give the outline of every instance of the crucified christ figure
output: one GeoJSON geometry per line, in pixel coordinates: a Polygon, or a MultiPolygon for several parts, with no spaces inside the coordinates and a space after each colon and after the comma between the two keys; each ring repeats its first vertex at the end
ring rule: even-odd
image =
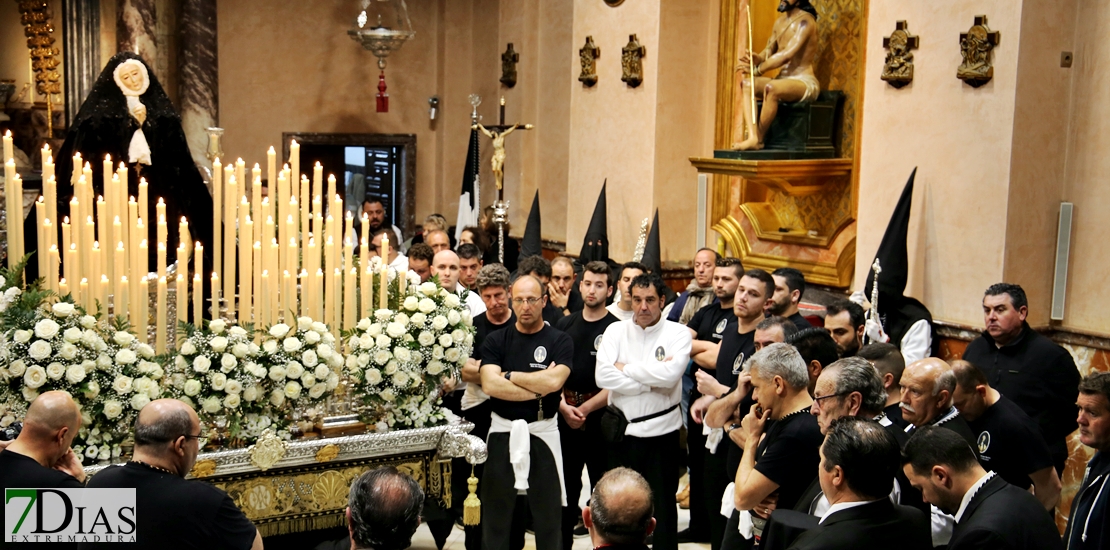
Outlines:
{"type": "Polygon", "coordinates": [[[483,134],[492,139],[492,144],[494,149],[491,161],[491,166],[495,179],[497,189],[502,189],[503,185],[503,166],[506,156],[504,144],[504,138],[510,134],[518,128],[522,128],[529,131],[533,126],[530,124],[521,125],[517,123],[507,127],[494,127],[490,129],[477,122],[474,127],[480,130],[483,134]]]}
{"type": "Polygon", "coordinates": [[[762,150],[764,136],[776,116],[780,102],[813,101],[821,91],[813,67],[818,48],[818,41],[815,10],[809,0],[780,0],[778,11],[782,13],[775,21],[772,36],[763,51],[757,54],[746,52],[741,56],[736,69],[742,73],[741,96],[743,119],[747,138],[732,145],[735,150],[762,150]],[[757,120],[753,119],[751,95],[753,89],[757,98],[763,98],[763,104],[757,120]],[[761,75],[775,69],[779,69],[778,75],[773,79],[761,75]],[[750,66],[754,66],[754,79],[752,73],[750,66]]]}

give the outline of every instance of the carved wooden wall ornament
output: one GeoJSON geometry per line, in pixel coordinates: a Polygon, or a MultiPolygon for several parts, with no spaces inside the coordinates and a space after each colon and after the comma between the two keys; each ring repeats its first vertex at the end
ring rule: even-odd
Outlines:
{"type": "Polygon", "coordinates": [[[881,78],[895,88],[900,88],[912,82],[914,71],[914,62],[912,50],[919,47],[919,37],[908,32],[906,20],[896,21],[896,29],[890,36],[884,38],[882,46],[888,50],[881,78]]]}
{"type": "Polygon", "coordinates": [[[637,87],[643,82],[643,70],[642,59],[646,54],[646,47],[641,45],[638,41],[636,34],[631,34],[628,43],[622,50],[622,76],[621,80],[633,88],[637,87]]]}
{"type": "Polygon", "coordinates": [[[979,15],[974,17],[974,23],[967,33],[960,33],[960,41],[961,53],[963,60],[957,70],[957,77],[973,87],[979,87],[990,81],[993,77],[992,50],[1000,43],[1000,33],[996,31],[991,31],[987,25],[987,16],[979,15]]]}
{"type": "Polygon", "coordinates": [[[580,55],[581,68],[581,72],[578,80],[583,83],[586,87],[592,87],[597,83],[598,79],[596,71],[596,61],[600,56],[600,49],[594,42],[592,36],[587,36],[585,44],[579,51],[580,55]]]}
{"type": "Polygon", "coordinates": [[[499,81],[507,87],[511,88],[515,86],[517,79],[517,70],[516,65],[519,61],[519,53],[514,51],[513,43],[508,43],[506,51],[501,55],[502,65],[502,75],[499,81]]]}

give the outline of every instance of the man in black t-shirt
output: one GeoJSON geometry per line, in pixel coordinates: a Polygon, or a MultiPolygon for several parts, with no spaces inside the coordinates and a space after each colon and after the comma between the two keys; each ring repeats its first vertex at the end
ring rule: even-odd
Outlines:
{"type": "Polygon", "coordinates": [[[569,550],[573,544],[573,531],[581,516],[577,501],[582,489],[582,471],[585,466],[589,472],[591,490],[607,469],[607,444],[602,436],[600,426],[601,412],[607,405],[609,391],[598,389],[595,378],[596,354],[606,327],[619,320],[606,309],[606,300],[612,293],[609,266],[604,262],[597,261],[586,264],[579,287],[584,303],[583,309],[557,321],[554,326],[568,335],[574,344],[574,367],[563,388],[563,400],[560,404],[559,429],[563,457],[564,483],[568,502],[564,510],[562,541],[564,550],[569,550]]]}
{"type": "MultiPolygon", "coordinates": [[[[30,405],[19,436],[0,452],[0,495],[8,488],[41,488],[74,489],[83,487],[85,476],[80,459],[73,453],[70,446],[80,427],[81,419],[77,406],[68,394],[56,391],[40,394],[30,405]]],[[[60,543],[41,544],[33,542],[20,542],[21,538],[11,533],[12,526],[5,525],[4,538],[0,548],[76,548],[76,544],[60,543]]],[[[28,527],[37,520],[30,520],[20,530],[20,534],[30,535],[28,527]]]]}
{"type": "Polygon", "coordinates": [[[481,498],[487,509],[496,511],[483,517],[483,548],[490,550],[509,550],[518,491],[526,489],[528,506],[532,514],[537,550],[561,550],[561,508],[566,505],[562,473],[561,447],[556,417],[561,400],[561,390],[572,370],[574,349],[570,337],[544,323],[541,312],[546,302],[543,285],[532,276],[523,275],[512,285],[511,300],[517,319],[515,324],[490,334],[482,344],[481,387],[490,397],[492,421],[487,441],[488,456],[481,498]]]}
{"type": "Polygon", "coordinates": [[[823,440],[816,418],[809,413],[813,402],[808,392],[808,372],[800,355],[790,344],[776,343],[762,349],[751,358],[750,369],[752,393],[756,403],[742,421],[741,434],[744,441],[744,453],[735,477],[734,504],[736,509],[726,530],[723,548],[730,550],[741,547],[740,538],[751,540],[749,533],[738,533],[739,513],[748,513],[752,520],[752,535],[759,537],[771,510],[771,503],[783,508],[793,507],[815,477],[820,459],[818,450],[823,440]]]}
{"type": "Polygon", "coordinates": [[[542,317],[545,322],[553,326],[556,321],[569,313],[568,309],[556,306],[550,299],[549,291],[552,274],[552,263],[541,256],[530,256],[521,260],[515,275],[517,277],[529,275],[537,279],[543,286],[546,301],[542,311],[542,317]]]}
{"type": "MultiPolygon", "coordinates": [[[[137,526],[136,543],[129,548],[158,550],[193,549],[220,550],[262,550],[262,539],[256,528],[225,492],[205,482],[184,479],[194,466],[200,445],[200,424],[196,413],[191,407],[175,399],[159,399],[147,404],[140,412],[135,425],[135,441],[134,456],[130,462],[110,466],[96,474],[88,483],[89,488],[132,488],[136,490],[137,526]]],[[[80,543],[81,550],[119,548],[115,543],[80,543]]]]}
{"type": "MultiPolygon", "coordinates": [[[[716,366],[718,349],[725,334],[735,330],[736,315],[732,308],[743,270],[740,261],[732,258],[720,261],[713,273],[713,290],[717,300],[698,310],[687,324],[693,339],[691,351],[692,369],[686,375],[694,377],[695,385],[684,398],[687,403],[698,403],[702,396],[696,382],[698,375],[711,376],[716,366]]],[[[693,407],[689,407],[685,421],[687,429],[687,462],[689,466],[689,497],[690,523],[688,528],[678,533],[679,543],[697,542],[703,543],[712,541],[710,524],[713,507],[707,505],[706,495],[708,488],[703,469],[698,466],[704,464],[706,436],[702,430],[700,414],[695,418],[693,407]]]]}
{"type": "Polygon", "coordinates": [[[785,267],[779,268],[772,272],[772,276],[775,283],[775,290],[772,298],[768,301],[766,315],[783,317],[791,321],[799,331],[807,329],[812,327],[811,323],[799,312],[799,305],[806,288],[805,276],[795,268],[785,267]]]}
{"type": "Polygon", "coordinates": [[[954,405],[966,420],[976,438],[980,464],[986,469],[996,472],[1009,483],[1023,489],[1033,486],[1036,498],[1051,512],[1060,500],[1061,482],[1053,466],[1051,454],[1037,424],[1015,404],[990,386],[984,373],[969,362],[957,360],[951,365],[958,384],[953,395],[954,405]]]}

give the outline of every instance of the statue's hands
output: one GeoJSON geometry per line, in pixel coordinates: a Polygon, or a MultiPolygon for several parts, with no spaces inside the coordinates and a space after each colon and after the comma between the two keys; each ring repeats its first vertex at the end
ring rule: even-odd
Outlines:
{"type": "Polygon", "coordinates": [[[145,123],[147,112],[145,105],[140,105],[130,110],[132,115],[139,123],[141,125],[145,123]]]}
{"type": "Polygon", "coordinates": [[[752,67],[757,67],[765,60],[758,54],[752,54],[749,52],[743,52],[738,61],[737,70],[746,76],[750,75],[752,67]]]}

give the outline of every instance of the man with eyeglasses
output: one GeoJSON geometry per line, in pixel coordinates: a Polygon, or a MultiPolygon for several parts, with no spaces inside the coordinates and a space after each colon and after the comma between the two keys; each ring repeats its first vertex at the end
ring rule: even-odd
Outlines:
{"type": "Polygon", "coordinates": [[[679,406],[681,399],[681,379],[689,360],[692,337],[687,327],[662,318],[665,283],[657,273],[646,273],[633,278],[627,286],[633,319],[611,324],[605,331],[597,356],[595,376],[598,387],[609,390],[609,404],[620,412],[628,422],[623,434],[611,434],[616,440],[610,443],[610,464],[631,468],[644,476],[652,490],[657,527],[653,535],[653,549],[658,550],[677,550],[677,506],[673,496],[678,488],[679,436],[682,420],[679,406]]]}
{"type": "Polygon", "coordinates": [[[532,514],[537,550],[562,550],[561,538],[562,508],[568,503],[563,484],[563,464],[557,420],[563,386],[572,371],[574,347],[569,335],[544,323],[541,312],[546,302],[543,285],[533,277],[525,275],[513,282],[510,301],[517,318],[515,325],[491,333],[483,343],[480,371],[483,391],[490,396],[492,418],[487,443],[488,452],[481,498],[487,509],[496,511],[482,518],[483,548],[489,550],[509,550],[513,545],[512,533],[522,529],[523,516],[518,508],[518,491],[526,491],[526,496],[519,504],[528,507],[532,514]]]}
{"type": "MultiPolygon", "coordinates": [[[[88,488],[134,488],[136,492],[137,523],[135,543],[130,548],[158,550],[167,549],[195,549],[262,550],[262,538],[255,527],[225,492],[205,482],[184,479],[194,466],[202,442],[200,424],[196,412],[188,405],[175,399],[159,399],[149,403],[139,413],[134,430],[134,455],[130,462],[110,466],[95,475],[88,483],[88,488]]],[[[80,549],[118,548],[118,543],[81,543],[80,549]]]]}

